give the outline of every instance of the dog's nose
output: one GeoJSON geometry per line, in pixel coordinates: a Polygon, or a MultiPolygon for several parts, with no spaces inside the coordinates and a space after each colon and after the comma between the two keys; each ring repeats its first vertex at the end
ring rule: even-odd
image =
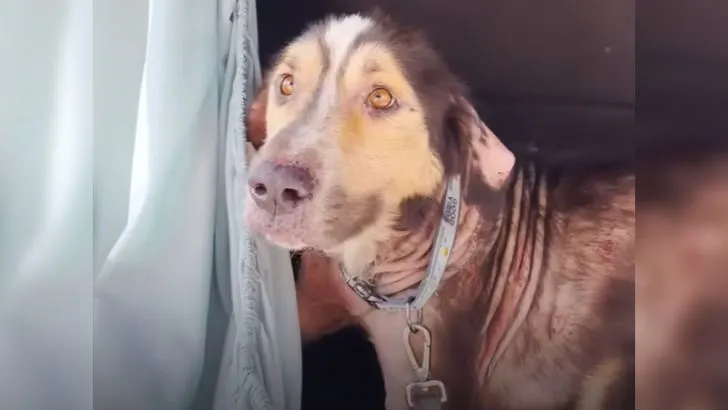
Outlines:
{"type": "Polygon", "coordinates": [[[291,211],[302,202],[310,197],[313,189],[313,180],[309,173],[303,168],[291,165],[279,165],[267,161],[257,165],[251,172],[248,182],[251,194],[258,206],[270,212],[283,211],[291,211]]]}

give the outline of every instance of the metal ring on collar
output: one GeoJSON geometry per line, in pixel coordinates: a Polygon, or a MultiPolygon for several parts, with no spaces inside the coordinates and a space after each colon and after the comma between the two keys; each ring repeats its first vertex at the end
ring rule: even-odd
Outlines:
{"type": "Polygon", "coordinates": [[[418,330],[416,326],[422,323],[423,316],[422,309],[414,309],[409,301],[406,305],[406,314],[407,324],[410,329],[411,333],[416,333],[418,330]],[[413,310],[414,312],[414,321],[413,318],[413,310]]]}

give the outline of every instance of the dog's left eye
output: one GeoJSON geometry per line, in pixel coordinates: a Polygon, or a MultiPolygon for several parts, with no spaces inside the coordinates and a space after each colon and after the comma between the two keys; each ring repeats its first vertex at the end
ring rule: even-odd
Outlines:
{"type": "Polygon", "coordinates": [[[372,109],[382,110],[391,108],[395,102],[393,95],[387,89],[379,87],[375,89],[368,95],[367,99],[367,103],[372,109]]]}
{"type": "Polygon", "coordinates": [[[279,90],[281,94],[285,96],[289,96],[293,93],[294,89],[294,80],[293,75],[287,74],[282,77],[281,82],[279,86],[279,90]]]}

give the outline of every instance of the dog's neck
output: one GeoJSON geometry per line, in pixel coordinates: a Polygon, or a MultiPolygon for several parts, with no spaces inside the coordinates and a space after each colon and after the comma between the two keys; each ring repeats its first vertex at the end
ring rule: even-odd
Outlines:
{"type": "MultiPolygon", "coordinates": [[[[442,218],[442,203],[438,202],[418,229],[395,232],[389,240],[381,244],[375,260],[366,278],[372,282],[378,294],[389,297],[395,297],[419,285],[425,278],[428,266],[431,262],[433,257],[435,240],[442,218]]],[[[472,239],[479,237],[483,226],[485,222],[476,208],[461,200],[455,240],[449,255],[449,262],[441,281],[447,281],[451,276],[471,262],[479,251],[478,244],[472,239]]],[[[444,197],[444,193],[440,192],[439,198],[444,197]]]]}
{"type": "MultiPolygon", "coordinates": [[[[462,201],[457,236],[445,275],[440,284],[435,305],[445,328],[431,329],[437,332],[440,344],[446,352],[459,352],[453,363],[435,369],[453,385],[462,385],[463,398],[471,393],[464,385],[483,386],[526,318],[536,297],[536,291],[542,278],[549,212],[548,185],[545,174],[529,165],[517,167],[503,188],[503,202],[501,211],[486,215],[477,204],[462,201]],[[462,371],[469,367],[474,371],[476,379],[466,383],[462,371]]],[[[440,215],[436,213],[422,229],[404,233],[391,243],[391,251],[382,254],[371,270],[375,290],[381,295],[400,299],[420,284],[425,277],[427,266],[431,258],[440,215]]]]}
{"type": "MultiPolygon", "coordinates": [[[[378,295],[398,299],[405,293],[411,293],[412,289],[420,285],[427,275],[427,268],[433,257],[435,239],[442,219],[443,203],[447,186],[444,179],[440,187],[430,203],[416,228],[403,230],[393,229],[385,240],[377,242],[369,254],[374,256],[348,266],[344,260],[344,267],[350,275],[369,281],[378,295]]],[[[498,208],[485,210],[480,195],[470,191],[480,186],[474,180],[481,181],[485,179],[481,163],[472,158],[478,158],[475,147],[476,142],[471,142],[461,175],[462,193],[455,241],[450,252],[447,268],[441,280],[443,284],[459,272],[476,269],[481,265],[493,248],[505,219],[509,214],[506,204],[512,204],[508,197],[514,195],[513,189],[523,186],[518,182],[523,175],[514,168],[509,176],[505,177],[498,191],[490,194],[500,198],[496,201],[498,208]]],[[[360,248],[357,256],[366,255],[367,251],[360,248]]]]}

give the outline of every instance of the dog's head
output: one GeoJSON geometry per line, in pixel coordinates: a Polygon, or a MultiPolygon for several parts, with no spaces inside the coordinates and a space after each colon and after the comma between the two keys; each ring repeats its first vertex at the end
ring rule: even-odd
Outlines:
{"type": "MultiPolygon", "coordinates": [[[[312,26],[283,50],[270,70],[248,116],[249,138],[260,148],[250,165],[246,219],[249,229],[288,249],[314,248],[329,253],[340,253],[346,248],[372,247],[385,240],[400,226],[413,227],[439,203],[445,177],[462,172],[471,153],[471,131],[474,126],[482,131],[477,115],[465,99],[459,82],[419,33],[399,28],[384,18],[352,15],[327,19],[312,26]]],[[[494,173],[510,172],[513,157],[498,140],[486,141],[492,134],[486,133],[480,137],[486,148],[479,156],[491,157],[494,173]]]]}

